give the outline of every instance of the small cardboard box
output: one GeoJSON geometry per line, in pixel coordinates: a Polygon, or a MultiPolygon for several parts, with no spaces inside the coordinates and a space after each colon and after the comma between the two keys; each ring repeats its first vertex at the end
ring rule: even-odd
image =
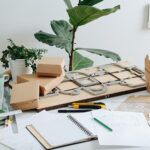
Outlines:
{"type": "Polygon", "coordinates": [[[28,82],[14,85],[12,91],[10,102],[11,106],[15,109],[28,110],[37,108],[39,99],[39,83],[38,81],[34,81],[32,82],[28,82]]]}
{"type": "Polygon", "coordinates": [[[20,83],[32,81],[39,81],[40,91],[41,95],[45,96],[47,94],[54,88],[60,84],[64,79],[64,74],[60,76],[56,77],[39,77],[35,74],[23,74],[25,75],[21,75],[17,76],[17,83],[20,83]]]}
{"type": "Polygon", "coordinates": [[[40,61],[38,65],[37,64],[37,68],[36,72],[38,76],[61,76],[59,75],[64,74],[65,60],[62,58],[57,58],[43,57],[40,61]]]}

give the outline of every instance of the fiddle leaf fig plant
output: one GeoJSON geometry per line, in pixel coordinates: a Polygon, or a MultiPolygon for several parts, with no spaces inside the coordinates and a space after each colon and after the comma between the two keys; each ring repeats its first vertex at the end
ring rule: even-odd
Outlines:
{"type": "Polygon", "coordinates": [[[83,68],[91,67],[92,66],[94,62],[89,58],[83,56],[77,51],[84,51],[108,58],[110,58],[115,61],[117,61],[121,60],[120,56],[117,54],[113,52],[106,50],[90,48],[85,48],[75,47],[75,35],[79,27],[87,24],[99,18],[110,14],[115,12],[120,9],[120,5],[116,6],[113,8],[103,9],[99,9],[92,6],[95,5],[103,1],[104,0],[79,0],[78,5],[74,7],[72,5],[70,0],[64,0],[68,8],[67,11],[69,18],[69,24],[67,21],[63,20],[52,20],[50,24],[52,29],[54,33],[53,34],[40,31],[34,34],[36,39],[42,42],[51,46],[56,46],[57,48],[64,49],[68,53],[69,59],[69,71],[82,69],[83,68]]]}

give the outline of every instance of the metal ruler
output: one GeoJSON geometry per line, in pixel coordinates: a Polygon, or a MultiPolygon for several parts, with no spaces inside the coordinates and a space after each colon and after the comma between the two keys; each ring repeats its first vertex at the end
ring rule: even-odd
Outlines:
{"type": "Polygon", "coordinates": [[[5,87],[4,92],[4,96],[5,98],[3,104],[3,109],[6,113],[10,114],[9,117],[11,117],[13,119],[13,123],[11,125],[13,133],[18,133],[18,129],[16,120],[16,116],[14,112],[14,114],[12,113],[13,109],[10,105],[10,95],[11,89],[9,87],[5,87]]]}

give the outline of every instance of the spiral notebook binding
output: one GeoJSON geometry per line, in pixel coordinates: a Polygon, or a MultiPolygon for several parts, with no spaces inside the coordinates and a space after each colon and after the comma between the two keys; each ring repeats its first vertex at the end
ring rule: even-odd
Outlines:
{"type": "Polygon", "coordinates": [[[76,125],[86,134],[91,137],[92,135],[93,137],[93,133],[91,132],[80,123],[72,116],[70,115],[66,116],[76,125]]]}

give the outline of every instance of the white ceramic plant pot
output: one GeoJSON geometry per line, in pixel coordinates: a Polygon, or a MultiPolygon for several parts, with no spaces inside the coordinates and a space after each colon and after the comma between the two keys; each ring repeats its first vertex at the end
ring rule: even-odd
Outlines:
{"type": "Polygon", "coordinates": [[[8,61],[10,62],[10,66],[12,77],[12,79],[15,83],[17,80],[17,75],[26,74],[31,74],[32,72],[32,71],[31,67],[25,67],[25,63],[24,59],[15,59],[17,60],[12,60],[8,61]]]}

